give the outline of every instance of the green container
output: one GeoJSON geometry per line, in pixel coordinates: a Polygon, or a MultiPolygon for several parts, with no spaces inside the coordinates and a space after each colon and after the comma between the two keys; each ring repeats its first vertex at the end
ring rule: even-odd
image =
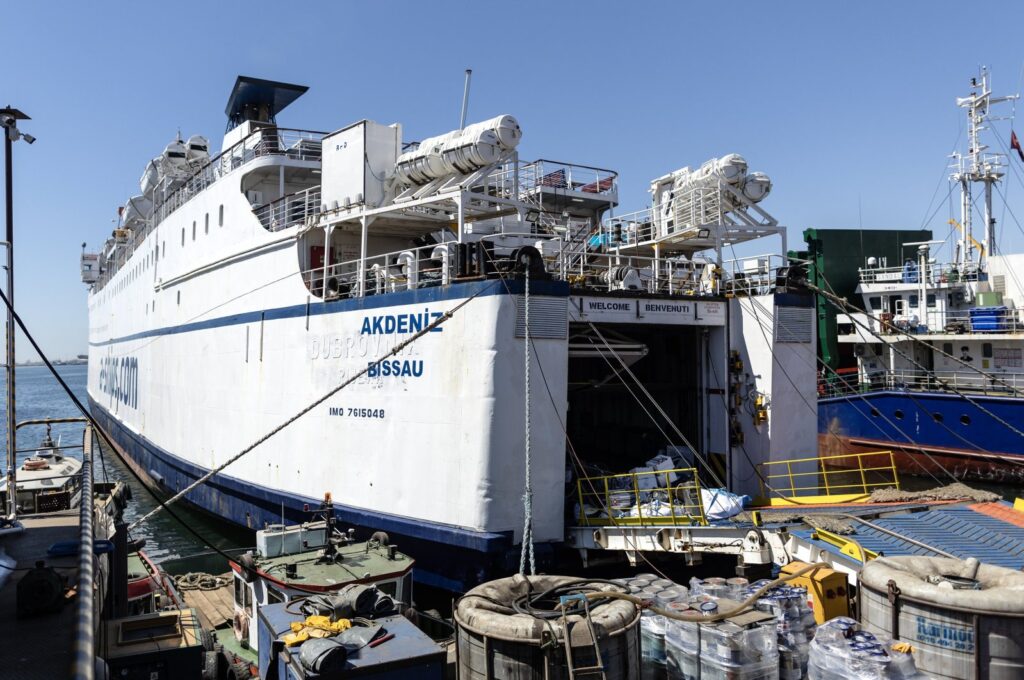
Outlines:
{"type": "Polygon", "coordinates": [[[976,301],[978,307],[997,307],[1003,305],[1003,293],[999,292],[979,292],[976,301]]]}

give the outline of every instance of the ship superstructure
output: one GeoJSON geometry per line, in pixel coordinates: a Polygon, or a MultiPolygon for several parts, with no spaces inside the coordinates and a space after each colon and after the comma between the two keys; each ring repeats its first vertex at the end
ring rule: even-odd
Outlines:
{"type": "Polygon", "coordinates": [[[869,256],[859,272],[856,306],[837,316],[839,342],[853,344],[857,368],[852,376],[824,375],[818,430],[823,451],[834,455],[848,451],[897,449],[902,470],[917,474],[951,473],[961,478],[1016,482],[1024,478],[1024,435],[1019,428],[1024,407],[1024,328],[1022,322],[1024,254],[1004,252],[999,248],[992,197],[1008,170],[1008,155],[991,150],[985,139],[995,117],[992,106],[1016,99],[1018,95],[993,97],[987,70],[971,80],[971,94],[956,100],[967,116],[967,152],[954,154],[951,181],[960,188],[960,217],[949,222],[958,231],[952,261],[939,261],[933,256],[942,240],[904,243],[904,256],[897,262],[869,256]],[[976,236],[980,216],[980,241],[976,236]]]}
{"type": "Polygon", "coordinates": [[[401,125],[362,120],[330,133],[283,128],[275,119],[306,88],[240,76],[227,105],[229,123],[221,152],[210,158],[203,137],[174,141],[143,175],[140,194],[123,209],[123,222],[100,253],[83,253],[83,278],[90,287],[89,393],[93,411],[142,474],[167,493],[178,492],[346,380],[358,379],[186,496],[195,505],[252,529],[299,518],[329,492],[336,512],[345,524],[385,532],[417,561],[417,579],[458,590],[514,563],[528,513],[539,560],[555,556],[578,512],[572,506],[577,475],[631,470],[660,454],[701,470],[705,484],[755,492],[755,463],[814,450],[814,300],[800,287],[801,273],[773,254],[727,263],[728,247],[772,236],[785,252],[784,228],[760,205],[771,183],[734,154],[654,180],[650,208],[619,217],[616,172],[563,162],[519,159],[519,121],[506,114],[416,143],[404,140],[401,125]],[[532,482],[532,501],[523,506],[527,471],[532,482]]]}

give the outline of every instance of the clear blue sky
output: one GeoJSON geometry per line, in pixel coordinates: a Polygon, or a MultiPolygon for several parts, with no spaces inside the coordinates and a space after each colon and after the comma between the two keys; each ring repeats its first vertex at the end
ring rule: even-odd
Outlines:
{"type": "MultiPolygon", "coordinates": [[[[971,4],[944,2],[775,3],[447,2],[217,2],[18,2],[6,7],[0,33],[4,63],[0,70],[0,104],[12,104],[34,117],[21,127],[39,138],[34,146],[16,143],[17,306],[51,358],[86,352],[86,295],[77,270],[81,242],[96,246],[109,234],[117,206],[134,193],[144,164],[181,130],[183,135],[206,134],[219,149],[227,94],[238,73],[305,84],[311,90],[279,118],[283,125],[329,131],[361,118],[403,123],[407,140],[442,133],[457,125],[464,68],[474,68],[470,120],[512,112],[525,128],[521,156],[554,158],[619,170],[621,212],[644,207],[648,180],[671,170],[735,150],[773,178],[774,190],[764,206],[790,228],[790,245],[797,245],[806,227],[921,227],[964,118],[953,103],[981,63],[993,68],[996,94],[1019,90],[1024,56],[1024,4],[990,2],[969,16],[971,4]]],[[[1005,183],[1010,208],[1024,223],[1024,183],[1010,175],[1005,183]]],[[[1024,235],[1006,212],[1001,236],[1004,246],[1024,249],[1024,235]]],[[[948,210],[944,205],[930,225],[944,237],[948,210]]],[[[18,358],[33,357],[24,341],[18,358]]],[[[943,180],[936,202],[948,192],[943,180]]]]}

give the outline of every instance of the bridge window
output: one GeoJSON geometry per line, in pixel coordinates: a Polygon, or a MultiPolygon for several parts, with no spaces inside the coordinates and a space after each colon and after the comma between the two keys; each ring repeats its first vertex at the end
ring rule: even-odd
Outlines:
{"type": "Polygon", "coordinates": [[[936,294],[927,294],[926,299],[926,303],[927,307],[932,308],[936,307],[936,294]]]}
{"type": "Polygon", "coordinates": [[[943,344],[942,349],[943,353],[948,355],[952,355],[953,351],[953,344],[948,342],[943,344]]]}
{"type": "Polygon", "coordinates": [[[913,294],[909,296],[909,305],[916,308],[919,302],[919,298],[917,294],[913,294]]]}
{"type": "Polygon", "coordinates": [[[985,358],[993,358],[993,347],[991,343],[983,343],[982,348],[982,356],[985,358]]]}
{"type": "Polygon", "coordinates": [[[881,310],[882,306],[881,296],[874,296],[869,298],[869,305],[871,310],[881,310]]]}

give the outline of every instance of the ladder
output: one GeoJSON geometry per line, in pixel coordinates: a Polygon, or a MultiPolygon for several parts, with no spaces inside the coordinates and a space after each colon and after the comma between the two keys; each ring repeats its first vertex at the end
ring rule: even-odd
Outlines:
{"type": "Polygon", "coordinates": [[[560,596],[561,619],[566,662],[569,680],[574,680],[578,677],[585,676],[595,676],[604,680],[606,677],[596,633],[590,613],[589,602],[585,595],[581,593],[560,596]],[[579,624],[584,622],[586,625],[585,630],[589,640],[582,640],[583,645],[589,644],[593,646],[595,665],[576,668],[572,650],[573,646],[572,639],[578,630],[583,631],[579,624]],[[578,623],[573,628],[571,634],[567,612],[572,602],[581,602],[583,611],[583,621],[578,623]]]}

